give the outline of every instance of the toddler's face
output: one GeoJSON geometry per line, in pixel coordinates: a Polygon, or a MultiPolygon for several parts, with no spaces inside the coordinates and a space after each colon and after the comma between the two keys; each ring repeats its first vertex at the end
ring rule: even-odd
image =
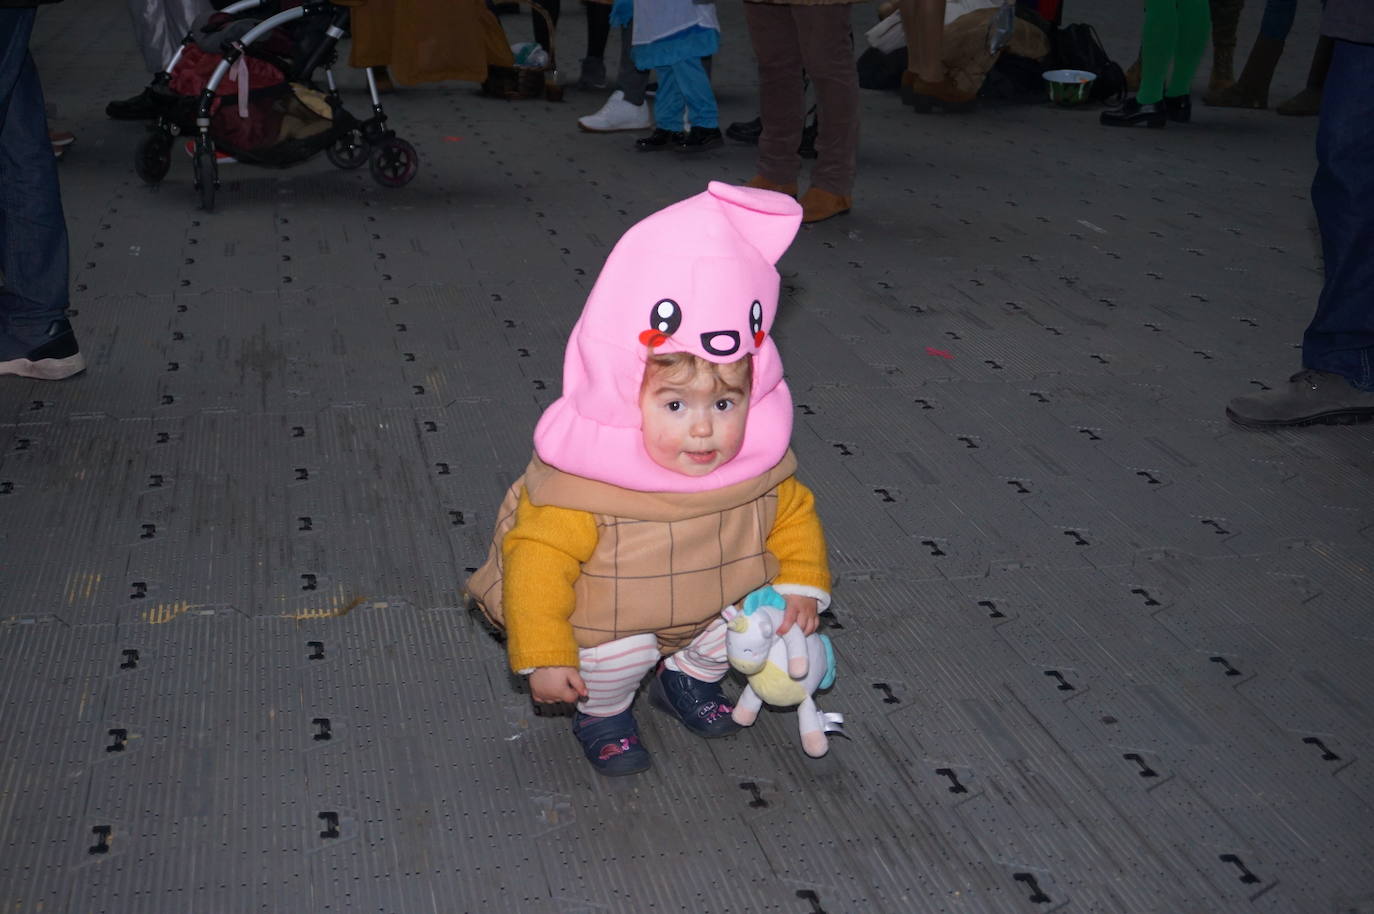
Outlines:
{"type": "Polygon", "coordinates": [[[665,372],[648,376],[641,395],[642,429],[644,446],[653,461],[664,468],[690,476],[705,476],[737,455],[742,445],[748,412],[748,391],[721,387],[708,371],[698,371],[690,379],[665,372]]]}

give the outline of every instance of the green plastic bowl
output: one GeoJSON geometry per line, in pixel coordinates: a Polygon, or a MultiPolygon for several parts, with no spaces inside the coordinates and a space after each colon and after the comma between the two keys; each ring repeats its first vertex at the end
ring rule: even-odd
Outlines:
{"type": "Polygon", "coordinates": [[[1042,75],[1047,87],[1049,98],[1054,104],[1067,107],[1081,104],[1089,99],[1092,85],[1096,78],[1096,74],[1088,71],[1067,69],[1045,71],[1042,75]]]}

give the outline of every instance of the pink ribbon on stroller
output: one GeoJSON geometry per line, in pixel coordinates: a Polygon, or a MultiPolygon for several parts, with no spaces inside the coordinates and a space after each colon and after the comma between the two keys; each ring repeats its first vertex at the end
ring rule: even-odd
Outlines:
{"type": "MultiPolygon", "coordinates": [[[[230,74],[237,84],[238,115],[243,119],[247,119],[249,115],[248,101],[249,97],[249,71],[247,65],[246,56],[241,54],[231,68],[230,74]]],[[[242,52],[242,45],[236,45],[242,52]]]]}

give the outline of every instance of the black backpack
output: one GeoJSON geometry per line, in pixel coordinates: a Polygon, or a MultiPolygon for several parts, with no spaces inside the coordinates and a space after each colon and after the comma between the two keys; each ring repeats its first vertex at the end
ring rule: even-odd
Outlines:
{"type": "Polygon", "coordinates": [[[1077,23],[1059,29],[1052,35],[1052,47],[1048,69],[1075,69],[1088,71],[1097,74],[1090,93],[1093,99],[1104,102],[1118,101],[1126,93],[1126,81],[1123,69],[1109,57],[1091,24],[1077,23]]]}

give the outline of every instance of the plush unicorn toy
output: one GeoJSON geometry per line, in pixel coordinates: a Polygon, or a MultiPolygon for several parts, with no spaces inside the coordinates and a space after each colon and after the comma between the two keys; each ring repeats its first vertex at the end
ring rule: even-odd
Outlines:
{"type": "Polygon", "coordinates": [[[813,758],[823,757],[829,749],[827,732],[842,732],[843,715],[821,713],[811,696],[816,690],[828,688],[835,679],[835,661],[829,638],[821,634],[804,635],[800,627],[795,625],[780,637],[775,633],[784,616],[785,602],[784,597],[769,585],[748,594],[741,607],[727,606],[721,614],[727,623],[726,648],[729,664],[747,677],[748,683],[735,705],[732,715],[734,721],[742,726],[752,726],[763,703],[778,706],[797,706],[799,730],[804,751],[813,758]]]}

